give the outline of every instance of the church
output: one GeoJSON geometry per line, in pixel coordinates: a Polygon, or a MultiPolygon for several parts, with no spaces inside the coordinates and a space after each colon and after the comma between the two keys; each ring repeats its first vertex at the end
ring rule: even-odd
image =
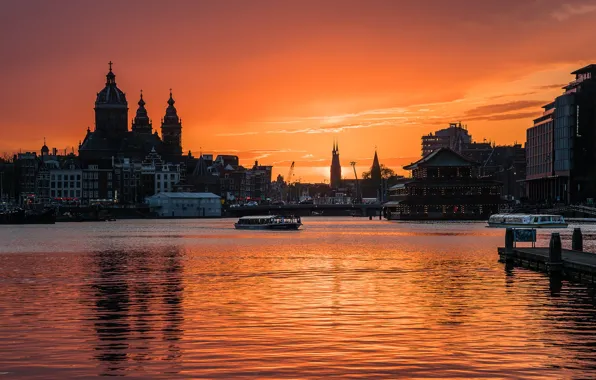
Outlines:
{"type": "Polygon", "coordinates": [[[136,115],[132,121],[132,129],[128,129],[128,104],[125,93],[117,87],[116,76],[112,70],[112,62],[110,62],[105,86],[97,95],[95,103],[95,128],[92,132],[89,128],[85,137],[79,146],[79,157],[83,163],[99,164],[99,161],[120,158],[128,158],[132,160],[142,160],[154,150],[165,160],[169,162],[180,162],[182,158],[182,121],[178,116],[171,90],[167,101],[168,105],[161,123],[161,137],[153,130],[152,123],[145,108],[145,103],[141,92],[136,115]]]}
{"type": "Polygon", "coordinates": [[[154,130],[146,109],[144,100],[141,92],[137,110],[130,131],[128,125],[128,104],[125,93],[117,87],[116,76],[112,70],[112,63],[110,61],[105,86],[97,95],[95,103],[95,127],[93,131],[88,129],[85,138],[79,145],[79,158],[82,171],[82,201],[86,204],[93,200],[113,200],[124,203],[138,203],[143,201],[145,197],[154,193],[157,185],[148,182],[159,182],[163,188],[171,191],[174,185],[183,180],[186,162],[190,157],[183,157],[181,141],[182,137],[182,122],[177,113],[171,89],[164,116],[161,122],[161,136],[154,130]],[[157,157],[158,165],[150,164],[147,160],[152,157],[157,157]]]}

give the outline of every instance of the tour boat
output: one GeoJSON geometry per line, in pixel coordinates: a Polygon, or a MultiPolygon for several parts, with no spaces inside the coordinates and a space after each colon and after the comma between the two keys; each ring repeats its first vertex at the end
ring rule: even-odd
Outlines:
{"type": "Polygon", "coordinates": [[[566,228],[568,225],[562,216],[558,215],[534,214],[494,214],[489,217],[488,223],[489,227],[508,228],[508,227],[517,228],[566,228]]]}
{"type": "Polygon", "coordinates": [[[282,230],[297,230],[302,225],[300,217],[275,215],[266,215],[264,216],[249,216],[241,217],[234,225],[236,229],[259,229],[282,230]]]}

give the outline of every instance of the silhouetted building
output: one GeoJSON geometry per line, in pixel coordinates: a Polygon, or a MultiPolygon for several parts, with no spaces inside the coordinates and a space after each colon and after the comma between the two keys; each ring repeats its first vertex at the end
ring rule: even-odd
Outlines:
{"type": "Polygon", "coordinates": [[[341,187],[342,178],[341,175],[341,168],[338,144],[336,141],[333,145],[332,155],[332,159],[330,171],[330,182],[331,188],[336,189],[341,187]]]}
{"type": "Polygon", "coordinates": [[[24,153],[18,153],[14,159],[16,182],[17,180],[16,188],[16,192],[19,202],[20,203],[25,202],[34,203],[36,195],[36,181],[39,165],[38,157],[36,152],[28,152],[24,153]]]}
{"type": "Polygon", "coordinates": [[[527,169],[528,197],[535,202],[557,202],[572,203],[583,202],[591,198],[596,198],[596,65],[592,64],[571,73],[577,77],[563,88],[565,92],[543,108],[545,110],[542,116],[534,120],[534,127],[527,129],[527,169]]]}
{"type": "Polygon", "coordinates": [[[412,178],[404,179],[390,189],[390,201],[384,204],[384,216],[389,219],[486,219],[492,214],[498,212],[500,201],[500,194],[501,184],[495,180],[478,178],[478,163],[462,156],[449,148],[442,148],[403,168],[412,171],[412,178]]]}
{"type": "Polygon", "coordinates": [[[526,196],[525,186],[526,170],[526,165],[525,148],[520,144],[498,146],[487,142],[465,144],[461,154],[479,163],[479,176],[483,178],[489,178],[501,182],[503,186],[501,193],[502,196],[510,200],[518,200],[526,196]]]}
{"type": "Polygon", "coordinates": [[[425,156],[441,148],[449,148],[454,151],[461,154],[465,145],[472,142],[472,137],[468,132],[465,126],[464,126],[460,122],[456,123],[451,123],[448,128],[442,129],[428,135],[422,137],[422,156],[425,156]]]}
{"type": "Polygon", "coordinates": [[[162,137],[164,145],[164,155],[171,160],[175,160],[182,155],[182,146],[181,142],[182,136],[182,120],[178,117],[176,108],[174,106],[175,101],[173,100],[171,89],[170,92],[170,96],[168,100],[168,106],[166,110],[166,113],[162,121],[161,132],[162,130],[162,137]]]}

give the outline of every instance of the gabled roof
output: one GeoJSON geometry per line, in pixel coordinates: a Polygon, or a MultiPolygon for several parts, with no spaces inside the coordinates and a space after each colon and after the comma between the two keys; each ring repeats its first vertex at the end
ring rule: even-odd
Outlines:
{"type": "Polygon", "coordinates": [[[402,167],[406,170],[412,170],[421,167],[446,167],[469,166],[477,166],[478,163],[463,156],[449,148],[443,147],[427,155],[421,159],[409,165],[402,167]]]}

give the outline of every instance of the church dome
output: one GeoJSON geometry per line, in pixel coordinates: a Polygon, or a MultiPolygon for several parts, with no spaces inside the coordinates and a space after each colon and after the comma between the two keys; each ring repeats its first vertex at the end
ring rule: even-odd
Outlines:
{"type": "Polygon", "coordinates": [[[106,83],[105,88],[100,91],[97,95],[95,105],[100,107],[104,105],[112,106],[116,105],[127,107],[127,103],[124,92],[117,87],[115,79],[115,75],[112,71],[112,62],[109,62],[109,71],[106,77],[106,83]]]}

